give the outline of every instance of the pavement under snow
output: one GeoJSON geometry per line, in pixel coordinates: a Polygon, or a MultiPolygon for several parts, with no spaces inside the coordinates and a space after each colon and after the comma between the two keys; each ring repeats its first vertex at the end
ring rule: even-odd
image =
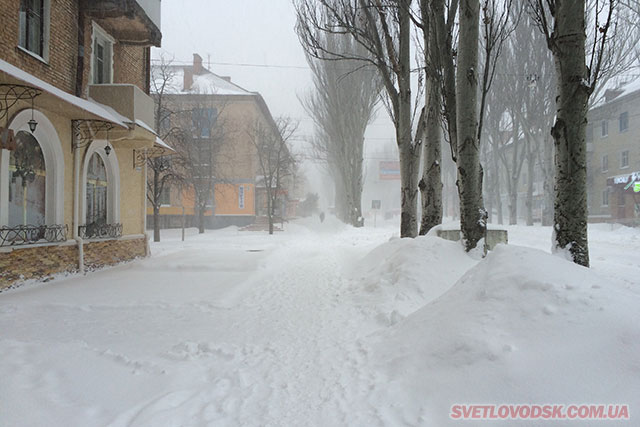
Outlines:
{"type": "MultiPolygon", "coordinates": [[[[163,242],[152,245],[153,257],[81,276],[72,276],[41,284],[29,284],[0,294],[0,426],[327,426],[466,425],[449,418],[451,405],[461,403],[593,403],[630,404],[632,425],[639,425],[640,364],[640,230],[602,225],[589,228],[593,269],[583,269],[549,253],[551,230],[543,227],[509,227],[509,246],[498,246],[486,259],[464,253],[459,244],[432,237],[398,240],[396,227],[354,229],[329,218],[322,224],[315,218],[286,225],[284,231],[273,236],[229,228],[197,235],[190,229],[185,243],[175,230],[163,231],[163,242]]],[[[540,421],[519,423],[539,426],[540,421]]]]}

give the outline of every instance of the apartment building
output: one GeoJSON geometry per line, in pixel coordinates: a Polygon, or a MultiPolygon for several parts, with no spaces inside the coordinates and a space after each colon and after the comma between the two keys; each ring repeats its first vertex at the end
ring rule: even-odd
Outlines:
{"type": "Polygon", "coordinates": [[[631,225],[640,225],[640,79],[607,91],[603,101],[590,110],[588,116],[587,142],[588,147],[589,221],[594,222],[616,222],[631,225]]]}

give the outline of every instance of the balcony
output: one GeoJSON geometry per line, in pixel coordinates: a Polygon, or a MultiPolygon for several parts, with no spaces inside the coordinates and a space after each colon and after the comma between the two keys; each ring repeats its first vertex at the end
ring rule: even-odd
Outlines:
{"type": "Polygon", "coordinates": [[[155,108],[153,99],[136,86],[129,84],[98,84],[100,85],[89,85],[89,97],[96,102],[111,108],[120,114],[133,132],[126,136],[122,135],[112,134],[113,137],[133,140],[146,141],[152,145],[156,141],[156,136],[153,130],[155,108]]]}
{"type": "Polygon", "coordinates": [[[99,24],[120,41],[134,44],[160,46],[161,40],[161,0],[84,0],[82,6],[85,13],[89,16],[97,20],[99,24]]]}

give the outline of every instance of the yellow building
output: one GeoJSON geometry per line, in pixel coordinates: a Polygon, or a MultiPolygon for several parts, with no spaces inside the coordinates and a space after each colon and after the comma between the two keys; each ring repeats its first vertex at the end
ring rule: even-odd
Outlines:
{"type": "Polygon", "coordinates": [[[150,47],[160,45],[160,0],[122,2],[67,0],[49,1],[4,1],[0,24],[3,29],[3,42],[0,50],[0,290],[22,279],[42,279],[61,272],[80,271],[129,260],[147,254],[145,203],[146,181],[146,156],[167,148],[150,127],[154,122],[153,101],[149,95],[150,47]]]}
{"type": "MultiPolygon", "coordinates": [[[[212,190],[205,214],[206,228],[219,228],[231,225],[243,226],[253,223],[258,215],[265,214],[261,209],[264,203],[261,197],[257,152],[252,139],[252,132],[258,124],[276,133],[277,127],[263,98],[259,93],[248,91],[233,83],[229,77],[218,76],[203,66],[202,58],[194,53],[193,65],[157,65],[165,68],[164,75],[169,77],[162,96],[164,108],[183,113],[171,115],[161,126],[167,128],[175,127],[190,128],[191,144],[199,143],[204,146],[199,161],[204,171],[200,176],[207,182],[203,185],[212,190]]],[[[187,226],[196,226],[195,196],[193,188],[176,188],[166,191],[159,211],[161,228],[179,227],[182,222],[183,207],[187,226]]],[[[147,208],[149,226],[153,221],[153,209],[147,208]]],[[[180,145],[175,145],[176,151],[181,151],[180,145]]],[[[154,76],[161,76],[158,71],[154,76]]]]}

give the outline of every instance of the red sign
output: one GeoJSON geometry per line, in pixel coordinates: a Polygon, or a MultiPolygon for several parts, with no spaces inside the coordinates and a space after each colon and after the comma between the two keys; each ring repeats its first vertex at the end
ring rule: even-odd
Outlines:
{"type": "Polygon", "coordinates": [[[379,166],[379,180],[400,180],[400,166],[399,161],[380,161],[379,166]]]}

